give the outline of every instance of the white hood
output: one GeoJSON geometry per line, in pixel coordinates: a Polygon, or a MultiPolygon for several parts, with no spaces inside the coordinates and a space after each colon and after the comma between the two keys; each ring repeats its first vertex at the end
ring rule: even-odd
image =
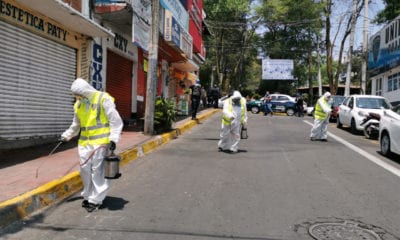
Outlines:
{"type": "Polygon", "coordinates": [[[239,91],[234,91],[232,97],[232,99],[238,99],[242,98],[242,97],[239,91]]]}
{"type": "Polygon", "coordinates": [[[91,97],[97,90],[91,86],[88,82],[81,78],[77,78],[72,84],[71,89],[72,93],[75,94],[86,97],[86,98],[90,99],[91,97]]]}

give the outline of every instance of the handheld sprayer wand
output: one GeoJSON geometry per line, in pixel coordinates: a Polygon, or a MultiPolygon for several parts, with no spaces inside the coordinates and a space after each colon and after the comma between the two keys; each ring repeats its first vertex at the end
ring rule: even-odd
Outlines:
{"type": "MultiPolygon", "coordinates": [[[[53,149],[49,154],[48,156],[51,156],[55,151],[63,142],[64,141],[60,141],[53,149]]],[[[38,178],[39,169],[40,169],[43,164],[44,164],[45,160],[38,166],[38,168],[36,170],[36,178],[38,178]]]]}

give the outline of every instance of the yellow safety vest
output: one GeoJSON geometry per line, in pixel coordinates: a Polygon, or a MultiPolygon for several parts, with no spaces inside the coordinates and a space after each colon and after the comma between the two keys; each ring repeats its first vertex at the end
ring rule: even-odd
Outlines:
{"type": "Polygon", "coordinates": [[[324,97],[322,96],[317,102],[314,113],[314,117],[319,120],[325,120],[327,116],[327,113],[325,113],[319,103],[321,98],[322,98],[323,104],[327,105],[328,103],[324,97]]]}
{"type": "MultiPolygon", "coordinates": [[[[245,122],[244,121],[245,115],[245,107],[244,107],[246,103],[245,99],[241,98],[241,123],[245,122]]],[[[230,125],[232,120],[226,116],[224,114],[222,118],[222,123],[225,125],[230,125]]],[[[234,112],[233,111],[232,99],[230,97],[229,99],[225,101],[229,101],[228,111],[230,112],[234,112]]]]}
{"type": "Polygon", "coordinates": [[[80,137],[78,143],[80,146],[108,144],[111,141],[109,140],[110,130],[109,121],[106,115],[102,106],[103,103],[106,98],[109,97],[114,101],[114,99],[107,93],[98,91],[93,96],[89,106],[87,106],[87,103],[81,101],[77,101],[74,106],[75,113],[78,117],[80,122],[81,129],[80,137]]]}

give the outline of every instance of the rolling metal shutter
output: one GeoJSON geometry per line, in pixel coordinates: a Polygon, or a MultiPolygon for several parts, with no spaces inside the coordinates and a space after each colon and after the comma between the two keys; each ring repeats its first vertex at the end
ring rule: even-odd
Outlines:
{"type": "Polygon", "coordinates": [[[4,22],[0,20],[0,113],[0,140],[10,141],[14,140],[44,138],[59,135],[70,125],[73,115],[73,98],[70,91],[71,82],[76,78],[76,50],[47,39],[4,22]]]}
{"type": "Polygon", "coordinates": [[[107,52],[107,75],[106,90],[109,94],[115,98],[116,107],[122,119],[130,119],[132,110],[132,74],[133,62],[109,50],[107,52]]]}

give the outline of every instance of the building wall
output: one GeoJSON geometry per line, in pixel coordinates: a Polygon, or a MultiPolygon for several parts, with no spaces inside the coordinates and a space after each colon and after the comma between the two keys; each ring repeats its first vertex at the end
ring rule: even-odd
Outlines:
{"type": "Polygon", "coordinates": [[[377,95],[383,96],[393,103],[400,103],[400,59],[400,14],[399,16],[386,25],[379,31],[370,38],[369,43],[368,66],[368,71],[371,82],[371,93],[377,95]]]}

